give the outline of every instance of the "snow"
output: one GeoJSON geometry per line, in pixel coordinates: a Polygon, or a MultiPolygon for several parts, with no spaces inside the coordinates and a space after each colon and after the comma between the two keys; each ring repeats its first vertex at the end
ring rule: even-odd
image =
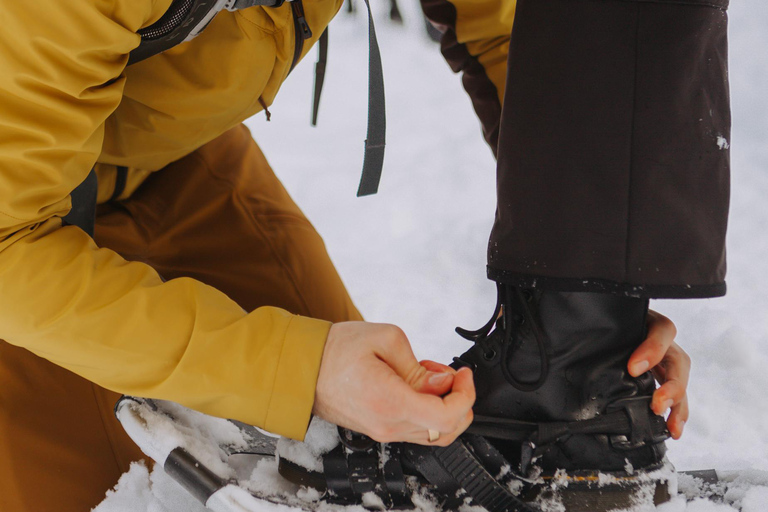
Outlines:
{"type": "Polygon", "coordinates": [[[281,456],[312,471],[321,472],[323,467],[322,456],[329,452],[339,444],[339,440],[336,426],[314,416],[311,422],[303,442],[299,442],[286,438],[281,438],[278,442],[276,452],[281,456]]]}
{"type": "MultiPolygon", "coordinates": [[[[368,320],[395,323],[408,333],[417,356],[445,362],[468,347],[453,331],[454,326],[475,327],[484,322],[494,306],[495,289],[485,276],[485,253],[495,207],[494,161],[481,136],[478,122],[457,77],[451,73],[434,44],[427,40],[415,0],[401,6],[407,23],[403,28],[386,22],[386,2],[375,2],[387,90],[388,144],[381,187],[378,196],[355,199],[365,139],[367,75],[367,20],[361,11],[349,18],[343,11],[332,25],[328,67],[317,129],[309,127],[314,52],[293,72],[271,109],[273,121],[266,123],[263,113],[247,123],[283,182],[321,234],[355,302],[368,320]]],[[[717,468],[726,481],[728,504],[714,504],[703,498],[687,503],[682,496],[654,510],[658,512],[733,512],[739,505],[744,512],[768,511],[768,342],[768,232],[768,95],[768,13],[762,0],[742,0],[731,5],[731,81],[734,127],[730,140],[717,140],[720,148],[730,145],[734,173],[729,243],[729,292],[727,298],[695,301],[656,301],[652,306],[675,320],[679,329],[678,340],[690,354],[694,363],[690,386],[691,417],[682,440],[669,443],[669,457],[678,469],[717,468]]],[[[135,463],[94,512],[201,512],[205,510],[162,472],[135,463]]],[[[281,485],[275,468],[265,463],[251,479],[267,486],[281,485]]],[[[703,491],[682,476],[679,489],[692,493],[703,491]]],[[[422,496],[419,507],[428,511],[435,506],[422,496]]],[[[263,512],[290,508],[264,504],[263,512]]],[[[229,499],[237,501],[236,487],[229,499]]]]}

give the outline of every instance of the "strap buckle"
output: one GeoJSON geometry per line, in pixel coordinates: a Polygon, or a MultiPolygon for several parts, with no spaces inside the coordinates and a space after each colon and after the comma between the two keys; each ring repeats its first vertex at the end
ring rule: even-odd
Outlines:
{"type": "Polygon", "coordinates": [[[629,435],[610,435],[611,445],[618,449],[625,450],[635,449],[650,444],[661,443],[670,437],[664,418],[653,413],[650,407],[652,397],[648,396],[632,397],[619,400],[609,405],[607,409],[607,413],[623,411],[629,419],[630,431],[629,435]]]}

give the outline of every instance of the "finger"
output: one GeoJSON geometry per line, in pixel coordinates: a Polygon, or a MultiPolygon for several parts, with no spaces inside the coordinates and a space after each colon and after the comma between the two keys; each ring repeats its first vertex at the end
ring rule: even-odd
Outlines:
{"type": "Polygon", "coordinates": [[[674,323],[668,318],[654,311],[649,311],[648,316],[648,334],[646,338],[630,357],[628,364],[628,369],[631,375],[636,377],[654,367],[660,363],[670,347],[673,343],[677,332],[674,323]]]}
{"type": "Polygon", "coordinates": [[[450,373],[455,375],[457,372],[455,369],[447,365],[437,362],[429,360],[423,360],[418,363],[429,371],[439,373],[450,373]]]}
{"type": "Polygon", "coordinates": [[[661,363],[652,368],[651,371],[656,381],[662,384],[666,381],[666,371],[664,367],[663,361],[661,363]]]}
{"type": "Polygon", "coordinates": [[[419,364],[428,371],[425,375],[412,385],[416,391],[441,396],[449,392],[453,384],[453,377],[457,371],[448,366],[433,361],[423,360],[419,364]]]}
{"type": "Polygon", "coordinates": [[[447,446],[456,440],[471,424],[474,418],[471,410],[469,410],[456,429],[449,433],[441,432],[435,429],[424,429],[420,427],[413,428],[406,434],[398,440],[417,444],[433,446],[447,446]],[[430,441],[430,430],[440,435],[435,441],[430,441]]]}
{"type": "Polygon", "coordinates": [[[687,395],[677,405],[673,406],[670,414],[667,420],[667,425],[673,439],[677,440],[683,435],[684,428],[689,416],[689,409],[687,395]]]}
{"type": "Polygon", "coordinates": [[[420,390],[425,386],[425,382],[428,378],[427,372],[427,368],[419,363],[415,356],[405,333],[399,327],[392,325],[384,325],[389,331],[379,339],[373,348],[375,354],[391,368],[403,380],[413,389],[420,390]]]}
{"type": "Polygon", "coordinates": [[[652,407],[655,413],[661,415],[669,408],[680,403],[685,398],[690,372],[690,359],[684,351],[675,344],[668,352],[664,362],[665,372],[665,379],[663,384],[654,392],[652,404],[652,407]]]}
{"type": "Polygon", "coordinates": [[[450,433],[441,435],[439,439],[431,444],[444,447],[449,445],[454,442],[457,438],[469,428],[474,418],[472,410],[470,409],[462,420],[457,429],[450,433]]]}
{"type": "Polygon", "coordinates": [[[403,414],[414,423],[427,429],[431,428],[444,432],[452,432],[458,428],[475,401],[475,389],[471,370],[463,368],[455,375],[451,392],[444,397],[440,398],[424,394],[418,394],[403,404],[403,414]]]}
{"type": "Polygon", "coordinates": [[[422,378],[412,385],[413,389],[420,393],[425,393],[437,396],[442,396],[448,393],[452,387],[454,379],[454,374],[443,372],[437,372],[427,371],[422,378]]]}

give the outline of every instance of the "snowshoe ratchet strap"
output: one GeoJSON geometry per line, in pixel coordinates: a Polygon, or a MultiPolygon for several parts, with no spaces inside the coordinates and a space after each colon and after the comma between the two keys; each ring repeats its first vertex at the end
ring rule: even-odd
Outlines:
{"type": "Polygon", "coordinates": [[[490,512],[540,512],[537,508],[525,503],[494,478],[461,438],[444,448],[402,443],[382,445],[363,435],[339,428],[341,444],[324,456],[324,473],[327,489],[343,503],[361,503],[366,493],[373,493],[381,499],[387,509],[404,507],[410,503],[409,491],[405,483],[404,465],[415,471],[434,488],[434,497],[442,501],[442,506],[447,509],[456,509],[463,505],[466,498],[471,497],[474,503],[485,508],[490,512]]]}
{"type": "Polygon", "coordinates": [[[550,444],[566,436],[576,434],[601,434],[610,435],[613,445],[618,448],[631,449],[648,444],[663,442],[670,437],[663,417],[653,414],[650,408],[651,397],[629,397],[615,402],[609,406],[605,414],[591,419],[569,422],[529,422],[486,416],[475,416],[474,420],[467,432],[491,438],[513,440],[527,440],[538,446],[550,444]]]}

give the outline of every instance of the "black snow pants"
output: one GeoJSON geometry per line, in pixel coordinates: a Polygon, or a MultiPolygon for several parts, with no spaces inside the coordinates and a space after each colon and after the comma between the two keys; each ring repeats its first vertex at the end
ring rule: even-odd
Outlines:
{"type": "MultiPolygon", "coordinates": [[[[497,211],[488,249],[488,274],[491,279],[522,287],[564,291],[598,291],[650,298],[689,298],[722,296],[725,292],[725,240],[729,199],[730,116],[727,65],[727,0],[518,0],[509,50],[506,85],[497,141],[490,140],[497,154],[497,211]]],[[[450,15],[438,21],[447,28],[442,48],[449,61],[458,54],[451,33],[450,15]]],[[[477,85],[483,77],[471,76],[472,67],[464,63],[464,81],[470,94],[484,89],[477,85]]],[[[438,0],[424,0],[425,12],[439,15],[438,0]]],[[[474,103],[483,120],[482,100],[474,103]]]]}

